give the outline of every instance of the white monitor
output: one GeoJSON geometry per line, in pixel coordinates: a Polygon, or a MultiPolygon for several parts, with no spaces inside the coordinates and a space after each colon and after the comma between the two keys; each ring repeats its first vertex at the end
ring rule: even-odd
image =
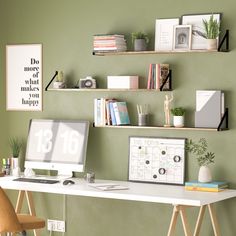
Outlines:
{"type": "Polygon", "coordinates": [[[82,172],[84,171],[86,156],[88,135],[89,129],[89,121],[69,120],[59,120],[37,119],[33,119],[30,121],[27,145],[25,163],[25,168],[36,169],[53,170],[57,170],[59,175],[66,175],[71,176],[73,171],[78,172],[82,172]]]}

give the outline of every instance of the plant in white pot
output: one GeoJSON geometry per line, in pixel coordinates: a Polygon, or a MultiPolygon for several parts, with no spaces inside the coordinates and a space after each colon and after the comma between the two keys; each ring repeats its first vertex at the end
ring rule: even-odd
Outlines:
{"type": "Polygon", "coordinates": [[[132,38],[132,43],[134,47],[134,51],[143,51],[147,50],[147,46],[149,42],[149,40],[148,35],[142,32],[134,32],[131,34],[132,38]]]}
{"type": "Polygon", "coordinates": [[[9,144],[11,149],[12,157],[11,167],[12,169],[12,173],[14,176],[18,176],[20,173],[19,161],[19,157],[22,146],[22,141],[19,139],[15,137],[11,138],[10,137],[9,144]]]}
{"type": "Polygon", "coordinates": [[[212,163],[214,163],[215,154],[212,152],[208,152],[207,150],[208,146],[207,142],[205,138],[200,138],[198,142],[194,142],[194,141],[190,139],[186,144],[186,151],[195,155],[197,159],[198,163],[198,164],[200,167],[198,177],[198,181],[201,182],[210,182],[212,181],[212,177],[211,172],[208,165],[212,163]]]}
{"type": "Polygon", "coordinates": [[[216,50],[217,48],[217,37],[219,36],[220,32],[220,26],[219,22],[215,19],[214,19],[213,15],[211,15],[209,20],[203,19],[204,32],[203,36],[207,39],[207,49],[210,50],[216,50]]]}
{"type": "Polygon", "coordinates": [[[64,72],[60,71],[57,73],[56,80],[57,81],[53,82],[53,88],[58,89],[65,88],[65,85],[63,73],[64,72]]]}
{"type": "Polygon", "coordinates": [[[184,119],[185,109],[181,107],[178,107],[171,109],[171,113],[173,116],[173,125],[176,127],[184,127],[184,119]]]}

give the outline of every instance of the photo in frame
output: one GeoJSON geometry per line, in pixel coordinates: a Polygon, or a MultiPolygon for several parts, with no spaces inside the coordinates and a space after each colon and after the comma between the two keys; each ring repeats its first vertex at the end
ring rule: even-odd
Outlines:
{"type": "MultiPolygon", "coordinates": [[[[181,21],[182,25],[192,25],[192,44],[191,49],[194,50],[206,50],[207,48],[207,41],[205,37],[204,36],[204,29],[203,20],[209,20],[212,14],[212,13],[208,13],[210,14],[200,14],[188,15],[184,15],[181,17],[181,21]]],[[[222,14],[220,13],[213,13],[213,18],[215,20],[220,24],[222,16],[222,14]]],[[[219,40],[219,36],[217,39],[217,46],[218,48],[219,40]]]]}
{"type": "Polygon", "coordinates": [[[178,26],[174,26],[174,39],[173,50],[181,50],[186,51],[191,49],[191,42],[192,30],[192,26],[190,25],[180,25],[178,26]]]}
{"type": "Polygon", "coordinates": [[[148,137],[129,137],[129,175],[128,177],[129,181],[141,182],[160,183],[182,185],[184,184],[185,176],[185,146],[186,138],[170,138],[148,137]]]}
{"type": "Polygon", "coordinates": [[[179,18],[173,18],[171,19],[156,19],[155,30],[155,51],[172,51],[174,35],[173,34],[173,27],[177,25],[179,25],[179,18]]]}
{"type": "Polygon", "coordinates": [[[23,111],[42,111],[42,44],[20,44],[18,45],[6,45],[6,104],[6,109],[12,111],[18,110],[23,111]]]}

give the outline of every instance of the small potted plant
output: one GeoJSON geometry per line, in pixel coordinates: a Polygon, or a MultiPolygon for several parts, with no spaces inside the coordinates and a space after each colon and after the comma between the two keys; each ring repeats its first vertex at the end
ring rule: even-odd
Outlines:
{"type": "Polygon", "coordinates": [[[212,152],[208,152],[207,150],[208,146],[207,142],[205,138],[201,138],[198,142],[194,142],[194,141],[190,139],[186,144],[186,151],[196,156],[198,163],[198,164],[200,167],[198,177],[198,181],[201,182],[210,182],[212,181],[212,177],[211,172],[208,166],[209,164],[214,163],[215,154],[212,152]]]}
{"type": "Polygon", "coordinates": [[[18,176],[20,172],[19,164],[19,160],[18,160],[22,146],[22,144],[21,140],[15,137],[11,138],[10,137],[9,144],[11,149],[12,155],[12,164],[11,169],[12,167],[12,173],[14,176],[18,176]]]}
{"type": "Polygon", "coordinates": [[[65,84],[64,80],[63,73],[64,72],[60,71],[57,73],[56,80],[57,81],[53,82],[53,88],[58,89],[65,88],[65,84]]]}
{"type": "Polygon", "coordinates": [[[173,116],[173,125],[176,127],[183,127],[184,125],[184,119],[185,109],[181,107],[177,107],[172,109],[171,108],[171,113],[173,116]]]}
{"type": "Polygon", "coordinates": [[[134,46],[134,51],[143,51],[147,50],[147,46],[149,42],[149,38],[148,38],[147,34],[146,34],[142,32],[134,32],[131,34],[132,38],[132,43],[134,46]]]}
{"type": "Polygon", "coordinates": [[[219,36],[220,32],[220,25],[217,21],[217,20],[213,18],[213,15],[211,15],[209,20],[203,19],[203,23],[204,29],[205,31],[203,36],[207,39],[207,49],[210,50],[216,50],[217,48],[217,37],[219,36]]]}

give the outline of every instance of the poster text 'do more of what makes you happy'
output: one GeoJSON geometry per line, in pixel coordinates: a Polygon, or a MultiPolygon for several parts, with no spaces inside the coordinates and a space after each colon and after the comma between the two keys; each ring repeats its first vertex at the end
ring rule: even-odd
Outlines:
{"type": "Polygon", "coordinates": [[[42,111],[42,44],[30,44],[28,45],[7,45],[7,64],[7,110],[37,111],[42,111]]]}

